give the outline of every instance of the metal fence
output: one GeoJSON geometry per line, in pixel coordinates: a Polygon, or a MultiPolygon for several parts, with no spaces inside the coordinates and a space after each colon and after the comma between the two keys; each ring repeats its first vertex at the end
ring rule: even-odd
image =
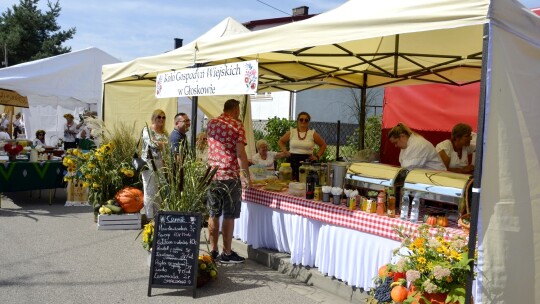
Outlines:
{"type": "MultiPolygon", "coordinates": [[[[348,157],[353,155],[357,150],[357,148],[352,146],[347,145],[348,138],[353,135],[358,126],[357,124],[344,123],[334,122],[336,123],[310,121],[310,128],[314,129],[325,141],[328,145],[325,154],[325,160],[335,160],[339,148],[339,157],[348,157]]],[[[253,121],[254,132],[261,132],[264,136],[266,133],[265,129],[267,121],[259,120],[257,121],[253,121]]]]}

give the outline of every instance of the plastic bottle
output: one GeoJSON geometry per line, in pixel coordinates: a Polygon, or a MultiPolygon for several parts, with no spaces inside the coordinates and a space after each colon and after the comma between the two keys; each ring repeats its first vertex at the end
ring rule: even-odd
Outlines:
{"type": "Polygon", "coordinates": [[[292,178],[292,169],[290,165],[290,163],[282,163],[279,169],[279,180],[283,182],[290,182],[292,178]]]}
{"type": "Polygon", "coordinates": [[[414,223],[418,222],[419,215],[420,201],[420,196],[421,196],[420,192],[416,192],[413,199],[411,206],[410,222],[414,223]]]}
{"type": "Polygon", "coordinates": [[[401,204],[400,219],[405,221],[408,219],[408,215],[410,202],[409,191],[405,191],[402,199],[401,204]]]}

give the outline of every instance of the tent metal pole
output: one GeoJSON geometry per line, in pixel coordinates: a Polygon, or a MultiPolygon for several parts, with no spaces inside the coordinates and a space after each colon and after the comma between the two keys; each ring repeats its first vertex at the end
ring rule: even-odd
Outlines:
{"type": "Polygon", "coordinates": [[[360,115],[359,128],[362,132],[359,132],[360,139],[359,137],[360,149],[364,149],[365,145],[364,140],[365,142],[365,130],[366,114],[367,92],[367,80],[368,76],[367,74],[363,74],[363,83],[361,89],[361,96],[360,115]]]}
{"type": "MultiPolygon", "coordinates": [[[[485,128],[486,103],[487,95],[488,64],[490,60],[488,51],[489,45],[490,24],[488,23],[484,25],[483,35],[482,70],[481,75],[480,96],[478,116],[478,126],[476,150],[473,187],[471,206],[470,227],[468,247],[468,258],[473,260],[475,254],[477,239],[479,216],[479,207],[483,158],[483,147],[485,128]]],[[[468,277],[466,287],[465,304],[471,304],[472,289],[474,278],[473,271],[471,271],[468,277]]],[[[474,261],[470,261],[471,270],[474,270],[474,261]]]]}
{"type": "Polygon", "coordinates": [[[198,96],[193,96],[192,99],[191,127],[191,146],[193,151],[195,151],[196,143],[197,122],[198,118],[197,116],[198,104],[198,96]]]}

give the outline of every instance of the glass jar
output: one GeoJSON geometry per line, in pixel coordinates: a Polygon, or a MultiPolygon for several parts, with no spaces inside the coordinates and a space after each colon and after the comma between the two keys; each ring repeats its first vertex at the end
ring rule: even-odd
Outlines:
{"type": "Polygon", "coordinates": [[[283,182],[290,182],[292,179],[292,169],[290,165],[290,163],[282,163],[280,167],[278,172],[279,180],[283,182]]]}
{"type": "Polygon", "coordinates": [[[298,170],[299,174],[299,182],[302,183],[306,183],[306,178],[308,174],[308,172],[310,168],[309,164],[304,162],[300,162],[301,165],[300,166],[298,170]]]}

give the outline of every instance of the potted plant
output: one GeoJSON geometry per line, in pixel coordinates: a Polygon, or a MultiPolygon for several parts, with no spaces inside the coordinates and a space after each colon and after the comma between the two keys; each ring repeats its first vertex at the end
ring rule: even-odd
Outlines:
{"type": "MultiPolygon", "coordinates": [[[[163,165],[161,169],[153,172],[156,176],[158,190],[156,195],[160,198],[160,206],[159,210],[168,211],[174,211],[194,213],[201,213],[204,219],[208,216],[208,211],[206,203],[207,194],[212,185],[212,179],[218,168],[212,168],[205,163],[197,159],[194,151],[181,145],[179,153],[175,154],[170,153],[170,145],[166,145],[163,149],[162,156],[163,165]]],[[[217,278],[217,268],[215,262],[209,253],[208,240],[206,240],[207,247],[207,251],[202,251],[198,258],[198,264],[197,287],[201,287],[212,279],[217,278]]],[[[143,247],[147,250],[151,250],[152,242],[152,238],[148,235],[153,232],[153,219],[149,224],[145,225],[143,232],[143,247]]],[[[154,167],[152,163],[157,160],[150,159],[149,167],[154,167]]]]}

